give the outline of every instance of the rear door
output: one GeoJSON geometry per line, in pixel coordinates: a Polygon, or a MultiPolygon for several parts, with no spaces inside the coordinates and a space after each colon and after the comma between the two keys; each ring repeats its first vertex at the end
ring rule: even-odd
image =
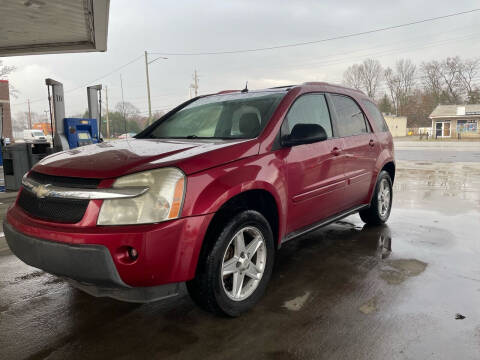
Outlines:
{"type": "Polygon", "coordinates": [[[345,195],[343,203],[344,209],[352,208],[369,202],[369,192],[374,176],[376,160],[380,149],[375,136],[363,112],[354,99],[348,96],[335,94],[330,95],[336,115],[336,124],[339,132],[339,136],[343,138],[343,153],[345,157],[344,167],[346,182],[345,195]]]}
{"type": "Polygon", "coordinates": [[[288,181],[289,206],[288,210],[287,233],[315,223],[340,211],[343,198],[345,183],[341,151],[342,145],[342,140],[335,137],[331,120],[330,111],[324,94],[306,94],[299,97],[291,107],[282,126],[282,136],[289,134],[294,125],[301,123],[315,123],[321,125],[325,130],[328,136],[327,140],[309,144],[303,144],[282,149],[288,181]]]}

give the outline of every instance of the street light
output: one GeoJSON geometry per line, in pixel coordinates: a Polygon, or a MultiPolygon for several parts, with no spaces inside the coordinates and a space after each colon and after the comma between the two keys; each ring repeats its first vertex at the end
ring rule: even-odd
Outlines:
{"type": "Polygon", "coordinates": [[[160,56],[150,61],[148,61],[148,54],[146,50],[145,53],[145,65],[146,69],[147,89],[148,101],[149,115],[148,124],[151,124],[152,118],[151,104],[150,85],[149,74],[149,70],[148,66],[154,62],[160,59],[169,59],[166,57],[160,56]]]}

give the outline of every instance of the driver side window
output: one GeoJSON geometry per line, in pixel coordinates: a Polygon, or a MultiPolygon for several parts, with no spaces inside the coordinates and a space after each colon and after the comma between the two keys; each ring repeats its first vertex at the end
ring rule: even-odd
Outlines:
{"type": "Polygon", "coordinates": [[[290,134],[291,131],[296,124],[316,124],[322,126],[326,133],[328,138],[332,138],[332,128],[329,110],[324,94],[308,94],[302,96],[297,99],[288,112],[287,117],[282,130],[282,134],[285,135],[290,134]]]}

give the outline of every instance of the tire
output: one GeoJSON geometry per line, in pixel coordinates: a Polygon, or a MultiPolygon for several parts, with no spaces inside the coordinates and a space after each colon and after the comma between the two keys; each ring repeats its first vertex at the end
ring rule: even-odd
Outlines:
{"type": "Polygon", "coordinates": [[[366,224],[373,225],[379,225],[385,223],[388,219],[390,215],[393,197],[392,182],[389,173],[386,171],[381,171],[377,179],[373,196],[369,208],[360,211],[359,214],[361,218],[366,224]]]}
{"type": "Polygon", "coordinates": [[[192,299],[202,308],[211,312],[232,317],[236,317],[250,309],[258,302],[264,293],[271,276],[274,262],[275,251],[273,235],[270,225],[263,215],[256,211],[246,210],[234,216],[225,226],[220,228],[213,236],[214,241],[199,260],[196,277],[192,280],[187,282],[187,288],[192,299]],[[242,252],[242,240],[245,245],[242,252]]]}

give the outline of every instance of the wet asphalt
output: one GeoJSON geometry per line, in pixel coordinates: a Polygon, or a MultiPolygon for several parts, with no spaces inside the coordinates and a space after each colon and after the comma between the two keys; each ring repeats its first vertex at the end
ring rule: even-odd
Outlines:
{"type": "Polygon", "coordinates": [[[423,161],[411,162],[399,161],[394,190],[394,206],[387,226],[367,227],[354,215],[283,246],[279,252],[272,280],[263,299],[254,309],[240,318],[232,319],[216,317],[202,311],[185,295],[169,301],[140,305],[93,297],[74,289],[61,279],[25,265],[8,251],[0,250],[0,359],[279,359],[480,359],[480,163],[439,163],[423,161]]]}
{"type": "Polygon", "coordinates": [[[447,162],[480,162],[480,150],[474,151],[468,151],[442,150],[435,149],[435,150],[426,149],[422,149],[421,151],[409,149],[402,149],[396,151],[396,160],[415,161],[424,161],[447,162]]]}

